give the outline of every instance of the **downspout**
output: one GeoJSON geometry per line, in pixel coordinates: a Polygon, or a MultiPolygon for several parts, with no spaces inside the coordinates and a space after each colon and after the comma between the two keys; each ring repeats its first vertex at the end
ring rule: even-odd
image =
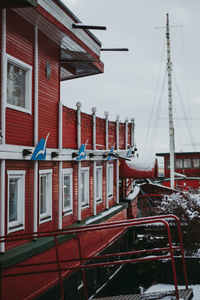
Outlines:
{"type": "MultiPolygon", "coordinates": [[[[35,85],[34,86],[34,103],[35,101],[34,110],[34,147],[35,145],[35,148],[38,143],[38,28],[39,27],[35,26],[35,50],[34,69],[35,69],[34,76],[35,85]]],[[[33,227],[33,231],[36,232],[37,232],[38,226],[38,161],[34,161],[34,212],[33,227]]]]}
{"type": "MultiPolygon", "coordinates": [[[[77,102],[76,104],[77,108],[77,145],[78,149],[80,149],[81,143],[81,106],[82,106],[81,102],[77,102]]],[[[82,206],[81,199],[81,161],[78,161],[78,221],[81,221],[81,210],[82,206]]]]}
{"type": "Polygon", "coordinates": [[[133,118],[131,118],[131,126],[132,124],[131,129],[131,146],[133,147],[135,142],[134,139],[135,125],[135,119],[133,118]]]}
{"type": "MultiPolygon", "coordinates": [[[[119,203],[119,159],[116,159],[116,203],[119,203]]],[[[116,149],[119,150],[119,121],[120,117],[118,114],[116,117],[116,149]]]]}
{"type": "MultiPolygon", "coordinates": [[[[1,144],[4,145],[5,143],[5,118],[6,110],[5,106],[6,104],[6,70],[7,66],[6,57],[6,9],[2,9],[2,36],[1,45],[2,49],[1,54],[1,144]]],[[[5,160],[1,160],[1,188],[0,197],[1,195],[0,204],[0,236],[5,236],[5,160]]],[[[0,251],[1,253],[5,252],[5,243],[0,243],[0,251]]]]}
{"type": "Polygon", "coordinates": [[[125,149],[128,149],[128,118],[126,118],[125,121],[125,149]]]}
{"type": "MultiPolygon", "coordinates": [[[[93,191],[94,197],[93,195],[94,203],[93,214],[96,215],[96,161],[94,161],[93,164],[93,191]]],[[[96,108],[94,107],[92,108],[93,124],[93,150],[96,150],[96,108]]]]}
{"type": "MultiPolygon", "coordinates": [[[[109,127],[108,120],[109,112],[105,111],[104,114],[105,114],[106,130],[106,150],[108,150],[108,143],[109,131],[109,127]]],[[[108,193],[108,179],[107,181],[108,175],[108,161],[106,161],[106,209],[109,209],[108,193]]]]}
{"type": "MultiPolygon", "coordinates": [[[[61,229],[62,229],[62,223],[63,199],[63,164],[62,160],[60,161],[59,162],[59,209],[58,224],[58,228],[61,229]]],[[[63,142],[62,131],[63,125],[62,127],[63,121],[63,106],[61,100],[59,103],[59,122],[58,126],[59,130],[59,150],[61,153],[63,146],[63,142]]]]}
{"type": "MultiPolygon", "coordinates": [[[[125,148],[127,151],[128,147],[128,118],[126,118],[125,121],[125,148]]],[[[125,190],[128,183],[128,181],[126,177],[123,181],[125,182],[125,190]]]]}

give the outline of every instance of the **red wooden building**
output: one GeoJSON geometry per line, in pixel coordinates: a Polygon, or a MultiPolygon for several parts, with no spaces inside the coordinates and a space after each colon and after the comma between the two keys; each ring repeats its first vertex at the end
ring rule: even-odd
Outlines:
{"type": "MultiPolygon", "coordinates": [[[[90,115],[81,112],[81,102],[76,104],[77,108],[73,110],[63,105],[60,100],[60,82],[66,80],[102,73],[104,69],[103,64],[100,59],[101,44],[93,34],[87,30],[73,28],[73,24],[81,23],[64,5],[60,0],[7,0],[0,2],[0,12],[1,16],[0,29],[1,40],[0,47],[0,59],[1,115],[0,174],[0,236],[6,236],[7,240],[11,236],[35,232],[56,231],[78,223],[82,225],[95,222],[99,215],[98,222],[126,219],[127,213],[126,204],[119,204],[119,158],[108,156],[111,146],[115,147],[114,152],[119,155],[126,156],[127,150],[133,143],[133,133],[134,123],[126,121],[122,124],[118,119],[114,122],[109,121],[107,112],[104,119],[97,117],[95,107],[90,115]],[[82,143],[86,145],[86,151],[83,160],[77,160],[82,143]]],[[[0,241],[0,267],[5,267],[34,261],[39,263],[52,256],[54,249],[48,237],[44,242],[20,239],[14,242],[0,241]]],[[[58,275],[54,273],[36,276],[32,281],[30,276],[16,277],[3,277],[1,281],[1,299],[22,299],[32,299],[44,293],[58,282],[58,275]]],[[[105,237],[106,242],[97,235],[90,234],[85,237],[85,243],[87,247],[87,254],[100,252],[120,234],[122,230],[117,230],[112,235],[105,237]]],[[[60,251],[64,253],[65,257],[76,255],[74,238],[62,243],[60,251]]],[[[1,274],[7,271],[2,270],[1,274]]]]}
{"type": "MultiPolygon", "coordinates": [[[[176,152],[175,155],[175,187],[179,189],[185,189],[187,190],[191,188],[194,189],[199,189],[200,185],[200,152],[176,152]]],[[[162,184],[168,186],[170,186],[170,179],[169,181],[170,173],[170,157],[169,153],[157,153],[156,155],[164,158],[164,179],[162,180],[162,184]]]]}

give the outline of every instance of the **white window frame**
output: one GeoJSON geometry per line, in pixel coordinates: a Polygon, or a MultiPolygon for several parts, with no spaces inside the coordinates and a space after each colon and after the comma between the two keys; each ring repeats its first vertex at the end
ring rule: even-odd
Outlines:
{"type": "Polygon", "coordinates": [[[102,202],[102,178],[103,170],[102,166],[96,166],[96,184],[95,192],[96,202],[102,202]],[[99,195],[97,195],[97,185],[99,190],[99,195]],[[98,178],[97,176],[97,172],[101,173],[100,174],[98,178]],[[97,178],[99,179],[98,181],[97,178]]]}
{"type": "Polygon", "coordinates": [[[69,169],[63,169],[63,210],[64,216],[70,214],[74,213],[73,212],[73,169],[71,168],[67,168],[69,169]],[[64,178],[65,176],[69,176],[70,178],[70,206],[66,207],[64,205],[64,178]]]}
{"type": "Polygon", "coordinates": [[[20,68],[25,71],[25,108],[12,104],[8,103],[7,100],[7,95],[6,98],[6,107],[7,107],[20,111],[30,114],[32,113],[32,66],[31,66],[20,60],[8,54],[6,54],[5,74],[6,84],[6,89],[7,87],[7,72],[8,62],[20,68]]]}
{"type": "Polygon", "coordinates": [[[41,224],[52,220],[52,170],[50,169],[39,170],[39,224],[41,224]],[[47,184],[46,193],[47,191],[46,200],[46,212],[44,213],[40,213],[41,205],[41,177],[43,177],[46,176],[47,178],[47,184]]]}
{"type": "Polygon", "coordinates": [[[7,224],[8,224],[7,228],[8,233],[15,232],[21,230],[23,230],[25,227],[25,177],[26,171],[22,170],[8,170],[7,173],[8,179],[7,190],[8,188],[7,196],[8,194],[7,205],[7,224]],[[17,220],[13,221],[9,221],[9,202],[10,190],[10,186],[9,182],[11,178],[16,178],[19,180],[18,182],[17,209],[17,220]]]}
{"type": "Polygon", "coordinates": [[[84,185],[85,183],[84,191],[85,189],[85,199],[86,199],[83,203],[82,198],[82,190],[81,193],[81,206],[83,209],[87,207],[89,207],[89,177],[90,179],[89,171],[89,167],[83,167],[85,168],[81,168],[81,181],[80,179],[81,185],[83,184],[82,181],[82,174],[84,174],[85,178],[84,185]]]}
{"type": "Polygon", "coordinates": [[[108,189],[107,193],[108,195],[109,200],[111,198],[113,198],[113,182],[114,178],[113,173],[113,164],[108,164],[107,177],[108,175],[107,181],[108,179],[108,186],[107,184],[108,189]],[[109,188],[109,181],[110,183],[110,191],[109,188]]]}

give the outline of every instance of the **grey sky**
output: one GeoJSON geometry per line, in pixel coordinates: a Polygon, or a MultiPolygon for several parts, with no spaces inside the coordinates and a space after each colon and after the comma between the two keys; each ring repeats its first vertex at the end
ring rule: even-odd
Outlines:
{"type": "Polygon", "coordinates": [[[173,67],[173,72],[175,76],[173,83],[173,94],[176,143],[176,151],[191,151],[200,149],[199,129],[200,119],[200,75],[200,17],[200,0],[100,0],[62,0],[67,7],[85,24],[103,25],[107,26],[107,31],[92,31],[102,43],[102,47],[128,47],[130,52],[101,52],[101,59],[105,65],[105,70],[104,74],[73,80],[62,83],[62,91],[61,95],[63,103],[68,106],[74,108],[77,101],[82,101],[82,111],[89,113],[94,105],[97,109],[97,115],[103,118],[105,109],[110,112],[110,120],[114,120],[119,113],[122,122],[126,117],[135,118],[136,126],[136,142],[141,156],[158,152],[169,151],[168,142],[167,97],[167,81],[165,85],[165,89],[162,94],[162,85],[166,68],[166,60],[165,29],[153,29],[157,26],[166,26],[166,13],[169,13],[170,25],[182,25],[182,27],[174,27],[170,29],[171,37],[171,52],[173,67]],[[193,135],[193,139],[197,148],[192,147],[190,135],[193,135]],[[181,120],[185,115],[189,118],[188,122],[181,120]],[[162,99],[159,111],[158,107],[159,99],[162,99]],[[154,106],[153,117],[151,113],[154,106]],[[160,118],[155,119],[156,115],[160,118]]]}

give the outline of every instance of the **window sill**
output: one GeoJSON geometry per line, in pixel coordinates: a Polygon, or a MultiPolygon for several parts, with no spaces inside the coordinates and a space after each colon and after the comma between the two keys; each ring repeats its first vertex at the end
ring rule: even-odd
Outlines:
{"type": "Polygon", "coordinates": [[[8,231],[8,233],[16,232],[17,231],[24,230],[24,224],[18,224],[14,226],[9,226],[8,231]]]}
{"type": "Polygon", "coordinates": [[[89,204],[85,204],[81,206],[81,209],[84,209],[89,208],[89,204]]]}
{"type": "Polygon", "coordinates": [[[73,213],[72,209],[71,209],[67,211],[63,211],[62,215],[63,217],[73,214],[73,213]]]}
{"type": "Polygon", "coordinates": [[[21,112],[26,113],[31,115],[32,114],[30,109],[23,108],[19,106],[15,105],[14,105],[7,103],[6,106],[8,108],[16,110],[21,112]]]}
{"type": "Polygon", "coordinates": [[[96,199],[96,203],[98,204],[102,203],[102,199],[96,199]]]}
{"type": "Polygon", "coordinates": [[[43,216],[45,217],[40,217],[40,221],[39,224],[41,224],[52,220],[52,217],[50,216],[43,216]]]}

